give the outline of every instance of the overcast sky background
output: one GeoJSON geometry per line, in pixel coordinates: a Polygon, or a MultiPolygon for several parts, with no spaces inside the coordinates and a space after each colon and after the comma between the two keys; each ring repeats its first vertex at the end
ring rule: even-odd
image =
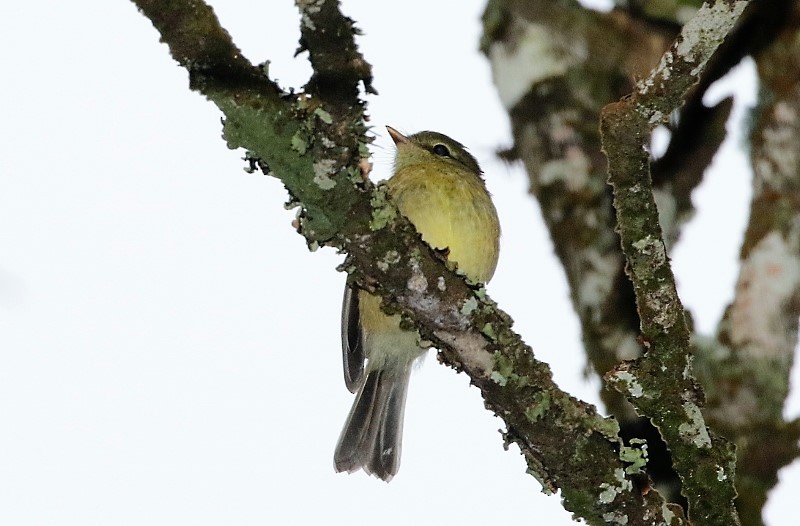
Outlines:
{"type": "MultiPolygon", "coordinates": [[[[343,275],[334,270],[342,258],[328,249],[311,254],[290,225],[294,213],[281,207],[288,196],[277,180],[243,172],[242,151],[229,151],[221,139],[220,111],[188,88],[187,74],[173,61],[151,25],[128,0],[76,2],[35,1],[7,3],[0,10],[0,51],[4,72],[0,130],[0,523],[9,525],[338,524],[481,524],[511,521],[558,525],[573,524],[555,496],[545,497],[514,446],[504,452],[499,433],[503,423],[484,410],[478,391],[430,356],[413,377],[407,407],[402,468],[390,485],[362,474],[334,474],[332,452],[352,399],[341,378],[339,322],[343,275]]],[[[379,96],[370,96],[376,179],[388,177],[394,149],[382,126],[389,124],[403,131],[438,130],[468,145],[482,165],[500,213],[503,232],[500,265],[488,291],[516,321],[516,327],[541,359],[551,364],[560,387],[596,404],[598,379],[586,379],[578,325],[569,303],[565,280],[521,170],[498,162],[492,152],[511,143],[508,121],[491,82],[490,66],[476,50],[484,0],[392,3],[343,0],[343,9],[366,34],[357,40],[374,71],[379,96]]],[[[694,195],[699,212],[673,254],[681,294],[702,331],[712,331],[731,295],[749,199],[747,163],[739,151],[742,139],[735,133],[715,162],[715,171],[694,195]]],[[[291,1],[212,1],[223,24],[251,62],[272,61],[270,72],[284,86],[302,86],[310,71],[305,56],[292,58],[299,34],[297,13],[291,1]]],[[[796,522],[789,510],[800,488],[800,466],[786,470],[766,512],[771,526],[796,522]]],[[[736,120],[753,101],[752,66],[744,65],[716,96],[739,86],[736,120]]],[[[800,413],[800,397],[795,389],[786,414],[800,413]]]]}

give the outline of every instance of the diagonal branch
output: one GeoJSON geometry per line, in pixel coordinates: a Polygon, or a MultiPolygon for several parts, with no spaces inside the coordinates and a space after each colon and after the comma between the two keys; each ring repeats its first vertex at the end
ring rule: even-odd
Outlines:
{"type": "MultiPolygon", "coordinates": [[[[506,439],[520,445],[531,472],[548,491],[561,490],[566,508],[593,525],[614,521],[630,524],[683,524],[681,511],[664,503],[657,491],[640,491],[642,451],[621,445],[616,422],[600,417],[594,408],[557,389],[547,365],[539,361],[511,328],[511,320],[486,296],[484,288],[468,283],[445,265],[441,255],[428,247],[405,218],[401,217],[381,186],[376,187],[363,177],[367,142],[362,104],[357,98],[352,78],[341,83],[350,87],[348,95],[328,90],[329,82],[312,82],[308,92],[297,94],[283,92],[257,68],[247,63],[218,23],[210,8],[197,0],[172,0],[158,3],[145,0],[133,0],[156,26],[176,60],[190,71],[191,86],[213,101],[225,114],[224,135],[230,148],[244,148],[289,189],[294,204],[300,207],[298,229],[312,247],[326,245],[348,253],[343,267],[356,285],[381,295],[386,310],[403,313],[423,334],[442,350],[441,358],[450,365],[466,372],[481,390],[488,407],[504,419],[507,427],[506,439]],[[349,95],[351,106],[337,105],[349,95]],[[564,448],[565,437],[571,437],[570,448],[564,448]]],[[[323,60],[310,34],[303,35],[314,60],[323,60]]],[[[320,19],[308,31],[327,29],[320,19]]],[[[314,2],[314,6],[333,5],[338,13],[338,2],[314,2]]],[[[300,2],[301,12],[309,12],[311,2],[300,2]]],[[[327,70],[323,64],[315,64],[319,71],[327,70]]]]}
{"type": "Polygon", "coordinates": [[[733,446],[707,429],[701,413],[703,393],[693,377],[690,350],[690,333],[667,256],[652,191],[647,146],[652,129],[667,118],[682,102],[747,5],[746,1],[719,0],[712,5],[705,4],[683,29],[679,37],[647,79],[639,82],[631,97],[605,107],[601,119],[603,142],[609,165],[609,181],[613,188],[622,248],[628,262],[627,272],[634,286],[644,342],[649,350],[642,358],[621,365],[607,375],[607,380],[619,390],[627,393],[629,400],[640,414],[647,416],[659,430],[672,453],[675,467],[682,480],[683,492],[689,503],[689,518],[695,524],[739,524],[735,506],[734,472],[735,458],[733,446]]]}

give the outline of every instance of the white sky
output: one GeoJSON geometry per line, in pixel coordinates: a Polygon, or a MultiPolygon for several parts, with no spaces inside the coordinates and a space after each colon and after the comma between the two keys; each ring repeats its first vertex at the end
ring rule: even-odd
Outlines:
{"type": "MultiPolygon", "coordinates": [[[[9,525],[336,524],[481,524],[515,520],[552,525],[573,524],[556,497],[543,496],[515,447],[504,452],[498,432],[503,423],[484,410],[478,393],[465,378],[429,359],[413,377],[407,408],[402,470],[389,485],[361,474],[334,474],[332,451],[352,400],[341,379],[339,313],[344,276],[333,270],[342,258],[327,249],[311,255],[289,225],[294,214],[281,208],[287,194],[276,180],[243,172],[242,154],[224,147],[217,108],[188,90],[187,74],[174,63],[149,22],[128,1],[63,2],[36,0],[5,4],[0,11],[0,50],[4,72],[0,131],[0,523],[9,525]]],[[[522,173],[494,160],[493,150],[510,144],[509,124],[492,86],[488,65],[476,50],[483,1],[384,3],[344,0],[344,9],[367,34],[359,39],[381,95],[368,98],[375,132],[375,178],[387,177],[393,150],[382,126],[389,124],[408,132],[433,128],[466,143],[482,164],[499,209],[504,233],[500,265],[489,292],[515,319],[517,327],[541,359],[551,363],[559,385],[584,400],[596,403],[598,380],[584,380],[580,338],[564,279],[522,173]]],[[[748,201],[746,166],[735,139],[718,159],[718,170],[694,195],[701,210],[673,256],[682,294],[702,330],[712,330],[731,291],[748,201]]],[[[271,73],[285,86],[301,86],[309,71],[304,55],[294,60],[299,21],[292,2],[217,1],[216,12],[250,60],[272,60],[271,73]]],[[[800,468],[793,466],[769,505],[769,525],[792,524],[789,507],[800,486],[800,468]]],[[[797,392],[787,414],[800,412],[797,392]]]]}

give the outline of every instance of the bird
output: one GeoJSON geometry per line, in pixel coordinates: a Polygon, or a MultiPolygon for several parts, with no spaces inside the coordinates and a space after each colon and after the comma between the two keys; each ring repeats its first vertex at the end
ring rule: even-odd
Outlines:
{"type": "MultiPolygon", "coordinates": [[[[387,125],[387,130],[396,147],[393,172],[387,183],[388,194],[400,212],[410,220],[426,243],[439,250],[472,281],[486,283],[493,276],[499,256],[500,225],[496,209],[482,177],[482,171],[477,161],[461,143],[441,133],[426,130],[407,136],[387,125]]],[[[389,482],[399,471],[405,403],[412,366],[428,349],[421,347],[417,331],[400,329],[400,315],[387,315],[381,310],[379,297],[346,285],[342,307],[342,357],[345,383],[350,392],[357,394],[334,451],[334,467],[337,472],[355,472],[362,468],[366,473],[389,482]]]]}

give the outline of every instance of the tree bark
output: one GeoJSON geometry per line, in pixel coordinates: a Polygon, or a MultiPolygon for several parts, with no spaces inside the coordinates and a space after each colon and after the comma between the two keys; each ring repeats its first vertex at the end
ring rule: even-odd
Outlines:
{"type": "Polygon", "coordinates": [[[333,0],[297,0],[301,27],[300,53],[307,51],[314,73],[301,91],[283,89],[268,77],[268,62],[258,67],[245,60],[210,8],[199,0],[133,1],[160,32],[175,60],[189,71],[190,87],[208,97],[225,115],[223,134],[230,148],[245,148],[250,165],[282,180],[299,212],[296,226],[312,250],[325,245],[348,254],[342,267],[350,283],[381,296],[386,312],[398,312],[439,348],[442,361],[466,373],[481,390],[487,407],[506,421],[505,440],[519,444],[531,472],[547,491],[561,491],[565,507],[591,524],[684,524],[684,511],[651,488],[642,469],[652,452],[630,422],[642,425],[637,412],[654,421],[673,453],[694,524],[735,524],[732,447],[706,428],[701,410],[703,396],[693,379],[689,348],[691,332],[675,290],[666,252],[692,208],[689,196],[721,140],[730,100],[708,109],[700,102],[707,71],[726,71],[717,50],[747,2],[721,2],[703,8],[670,47],[681,26],[675,22],[655,22],[642,10],[594,13],[569,2],[489,2],[484,47],[493,64],[503,100],[511,112],[517,143],[510,155],[524,158],[567,273],[594,368],[627,396],[609,395],[604,398],[626,429],[556,387],[549,370],[511,328],[511,319],[476,285],[448,269],[441,254],[424,244],[409,222],[398,213],[382,185],[371,184],[364,93],[373,93],[371,67],[355,45],[356,27],[333,0]],[[686,102],[665,160],[653,165],[653,191],[646,148],[650,130],[686,102]],[[597,125],[602,107],[633,90],[633,96],[605,108],[602,138],[597,125]],[[525,78],[513,80],[513,65],[535,56],[536,67],[516,68],[525,78]],[[656,201],[673,200],[673,215],[657,214],[656,201]],[[606,161],[600,146],[601,137],[608,159],[614,196],[605,185],[606,161]],[[564,448],[564,437],[573,437],[570,448],[564,448]],[[633,84],[631,74],[646,80],[633,84]]]}

